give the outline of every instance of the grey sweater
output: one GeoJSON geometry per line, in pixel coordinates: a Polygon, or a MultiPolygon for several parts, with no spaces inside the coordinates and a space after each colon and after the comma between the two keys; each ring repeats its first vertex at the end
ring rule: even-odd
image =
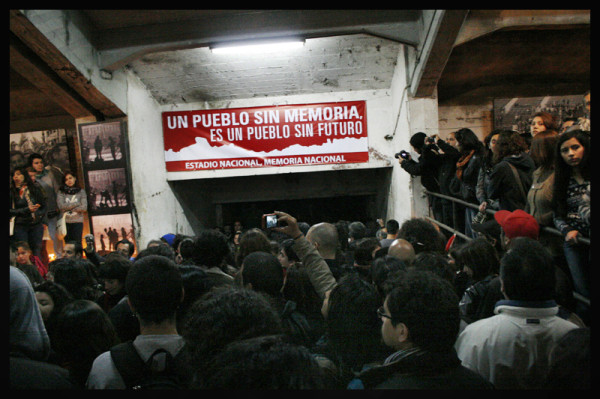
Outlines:
{"type": "Polygon", "coordinates": [[[83,215],[87,210],[87,198],[85,190],[81,189],[77,194],[67,194],[64,192],[59,190],[57,197],[57,204],[62,216],[63,213],[67,212],[66,221],[68,223],[83,223],[84,219],[83,215]]]}

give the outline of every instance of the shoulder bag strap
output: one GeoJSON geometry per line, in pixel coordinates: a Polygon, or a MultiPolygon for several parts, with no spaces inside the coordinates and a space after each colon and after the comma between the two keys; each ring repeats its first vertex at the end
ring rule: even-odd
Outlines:
{"type": "Polygon", "coordinates": [[[522,196],[524,199],[525,203],[527,203],[527,196],[524,191],[519,174],[515,167],[511,164],[507,162],[507,163],[510,167],[514,175],[518,185],[520,191],[522,196]]]}
{"type": "Polygon", "coordinates": [[[131,389],[135,382],[139,380],[143,375],[145,371],[146,365],[133,345],[132,341],[127,341],[129,342],[122,343],[115,346],[110,349],[111,356],[118,371],[126,385],[127,389],[131,389]]]}

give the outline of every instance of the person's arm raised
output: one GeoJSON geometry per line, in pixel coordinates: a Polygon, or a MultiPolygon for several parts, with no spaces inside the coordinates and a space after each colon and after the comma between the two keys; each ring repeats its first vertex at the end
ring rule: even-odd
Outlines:
{"type": "Polygon", "coordinates": [[[294,241],[293,249],[301,260],[303,265],[309,276],[310,281],[321,298],[325,298],[325,293],[330,290],[336,285],[336,281],[327,264],[317,250],[306,238],[298,226],[297,221],[294,217],[284,212],[276,211],[274,212],[278,217],[279,222],[285,225],[276,227],[271,230],[283,233],[291,237],[294,241]]]}

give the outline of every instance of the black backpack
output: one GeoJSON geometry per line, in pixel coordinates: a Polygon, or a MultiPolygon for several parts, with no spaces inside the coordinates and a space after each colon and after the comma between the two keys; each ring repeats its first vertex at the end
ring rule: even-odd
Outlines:
{"type": "Polygon", "coordinates": [[[186,389],[192,377],[191,367],[189,367],[189,354],[185,347],[180,350],[174,358],[166,349],[159,348],[144,362],[133,345],[131,341],[115,345],[110,350],[111,356],[118,371],[126,385],[127,389],[143,390],[146,389],[186,389]]]}

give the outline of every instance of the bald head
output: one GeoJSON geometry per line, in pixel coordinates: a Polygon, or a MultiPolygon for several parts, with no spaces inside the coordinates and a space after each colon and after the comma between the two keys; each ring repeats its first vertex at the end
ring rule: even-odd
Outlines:
{"type": "Polygon", "coordinates": [[[307,231],[306,239],[314,245],[324,259],[334,259],[335,257],[338,244],[338,233],[336,227],[332,224],[323,222],[313,226],[307,231]]]}
{"type": "Polygon", "coordinates": [[[415,252],[413,246],[407,240],[403,239],[397,239],[393,241],[388,250],[388,255],[393,256],[403,261],[412,261],[415,257],[415,252]]]}

